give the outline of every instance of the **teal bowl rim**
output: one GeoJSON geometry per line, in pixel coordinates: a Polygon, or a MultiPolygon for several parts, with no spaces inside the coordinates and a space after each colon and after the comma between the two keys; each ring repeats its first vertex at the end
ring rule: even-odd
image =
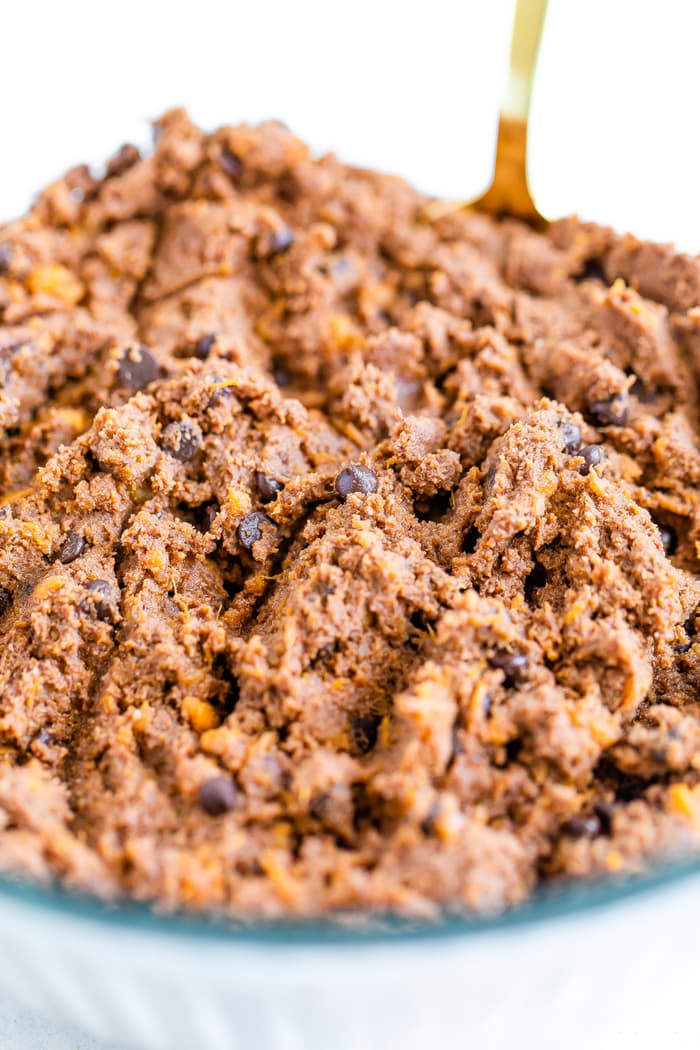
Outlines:
{"type": "Polygon", "coordinates": [[[472,916],[461,914],[444,914],[440,919],[410,919],[389,915],[357,913],[356,920],[322,919],[232,921],[221,916],[210,918],[197,915],[160,913],[147,905],[127,902],[111,904],[77,893],[0,876],[0,898],[67,917],[101,923],[114,929],[156,933],[193,939],[277,947],[350,943],[358,945],[482,935],[503,930],[528,928],[549,920],[609,907],[644,893],[670,886],[700,872],[700,859],[696,856],[658,864],[642,873],[622,876],[608,876],[591,881],[571,880],[558,886],[539,890],[525,903],[495,916],[472,916]]]}

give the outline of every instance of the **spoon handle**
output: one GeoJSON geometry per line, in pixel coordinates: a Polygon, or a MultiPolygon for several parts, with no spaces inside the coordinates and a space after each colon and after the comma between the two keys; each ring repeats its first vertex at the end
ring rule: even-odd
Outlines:
{"type": "Polygon", "coordinates": [[[540,42],[546,14],[547,0],[516,0],[511,43],[509,70],[505,95],[501,108],[501,114],[511,119],[527,121],[528,117],[540,42]]]}
{"type": "Polygon", "coordinates": [[[505,92],[500,111],[495,162],[492,183],[484,195],[472,204],[474,208],[496,215],[511,214],[541,227],[546,221],[537,208],[529,190],[527,178],[527,134],[529,110],[539,47],[548,0],[516,0],[511,45],[509,69],[505,92]]]}

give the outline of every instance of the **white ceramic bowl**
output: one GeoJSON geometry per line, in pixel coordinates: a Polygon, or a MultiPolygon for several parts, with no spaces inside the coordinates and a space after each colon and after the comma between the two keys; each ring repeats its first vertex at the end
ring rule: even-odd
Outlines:
{"type": "Polygon", "coordinates": [[[622,882],[570,886],[494,921],[451,919],[436,927],[379,922],[365,932],[319,925],[253,927],[237,930],[193,920],[159,917],[137,908],[110,910],[98,904],[31,887],[0,883],[0,993],[118,1045],[146,1050],[462,1050],[584,1050],[633,1047],[637,1050],[683,1050],[700,1047],[700,1012],[697,1008],[700,971],[695,932],[700,922],[700,865],[697,861],[622,882]]]}

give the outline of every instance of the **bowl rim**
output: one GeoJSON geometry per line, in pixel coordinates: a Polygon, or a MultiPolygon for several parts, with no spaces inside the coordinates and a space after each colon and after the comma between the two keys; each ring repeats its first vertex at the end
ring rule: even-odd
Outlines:
{"type": "Polygon", "coordinates": [[[639,873],[605,876],[587,881],[571,879],[562,884],[537,890],[527,901],[504,912],[488,916],[444,913],[436,919],[414,919],[383,913],[351,913],[352,922],[337,915],[326,918],[312,918],[233,921],[228,917],[158,911],[149,904],[130,901],[108,902],[57,886],[48,886],[6,875],[0,876],[0,902],[14,903],[56,916],[97,923],[115,930],[159,934],[191,940],[253,945],[263,948],[334,945],[342,943],[359,945],[478,936],[511,930],[531,928],[551,920],[607,908],[642,895],[676,885],[700,873],[700,856],[686,857],[658,862],[639,873]]]}

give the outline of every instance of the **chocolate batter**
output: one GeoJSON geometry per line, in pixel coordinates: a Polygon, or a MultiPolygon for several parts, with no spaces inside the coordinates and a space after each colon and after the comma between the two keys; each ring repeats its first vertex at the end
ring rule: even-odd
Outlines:
{"type": "Polygon", "coordinates": [[[447,212],[397,179],[311,157],[305,145],[277,123],[203,133],[176,110],[158,121],[152,156],[124,146],[99,178],[80,166],[46,189],[27,216],[0,229],[0,869],[97,894],[246,917],[382,909],[429,916],[444,906],[490,912],[521,902],[541,881],[639,869],[660,855],[697,848],[700,838],[700,543],[698,420],[700,261],[572,219],[554,224],[546,235],[464,211],[447,212]]]}

